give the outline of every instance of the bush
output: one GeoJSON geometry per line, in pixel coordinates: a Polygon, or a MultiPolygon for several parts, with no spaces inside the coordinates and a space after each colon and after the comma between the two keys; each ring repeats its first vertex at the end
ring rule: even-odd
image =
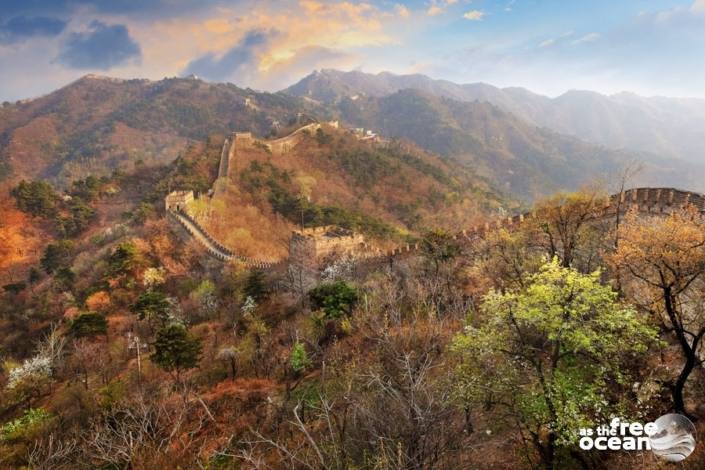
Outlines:
{"type": "Polygon", "coordinates": [[[303,344],[297,341],[292,348],[289,361],[292,369],[295,373],[299,373],[311,366],[311,360],[310,360],[303,344]]]}
{"type": "Polygon", "coordinates": [[[26,411],[24,415],[14,420],[4,424],[0,429],[0,440],[10,442],[31,439],[33,435],[45,425],[51,418],[51,414],[46,411],[42,408],[31,408],[26,411]]]}
{"type": "Polygon", "coordinates": [[[350,315],[359,298],[357,291],[354,287],[343,281],[337,281],[339,282],[322,284],[313,289],[309,293],[309,298],[314,310],[320,309],[324,311],[327,318],[334,319],[341,317],[343,314],[350,315]]]}
{"type": "Polygon", "coordinates": [[[79,315],[76,319],[72,321],[70,329],[72,334],[77,337],[83,337],[94,336],[107,333],[107,320],[103,315],[93,312],[87,312],[79,315]]]}

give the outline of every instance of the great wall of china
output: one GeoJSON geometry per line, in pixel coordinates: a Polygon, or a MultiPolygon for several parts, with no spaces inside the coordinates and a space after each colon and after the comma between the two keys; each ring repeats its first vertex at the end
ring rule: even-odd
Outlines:
{"type": "MultiPolygon", "coordinates": [[[[693,204],[700,212],[705,212],[705,195],[671,188],[634,188],[605,198],[599,218],[604,219],[616,217],[617,209],[622,213],[635,209],[644,214],[667,214],[677,208],[693,204]]],[[[275,263],[254,259],[236,254],[218,242],[194,219],[184,211],[189,198],[189,193],[176,191],[168,195],[165,200],[167,217],[182,227],[213,257],[223,262],[238,260],[250,268],[271,269],[286,265],[289,260],[283,260],[275,263]]],[[[235,133],[225,141],[219,165],[218,179],[227,178],[229,174],[230,162],[235,156],[238,145],[254,145],[255,141],[265,146],[274,154],[285,152],[291,149],[306,133],[321,128],[321,123],[312,123],[298,129],[285,137],[271,141],[261,141],[254,139],[250,133],[235,133]]],[[[420,244],[408,244],[383,252],[349,235],[351,243],[359,243],[361,250],[356,254],[367,263],[392,263],[402,258],[418,255],[421,249],[420,244]]],[[[536,216],[534,211],[500,219],[464,230],[455,234],[453,238],[465,243],[471,242],[491,231],[501,228],[514,229],[536,216]]],[[[302,243],[311,243],[307,238],[318,232],[323,232],[327,228],[316,228],[292,235],[293,239],[297,239],[302,243]]]]}

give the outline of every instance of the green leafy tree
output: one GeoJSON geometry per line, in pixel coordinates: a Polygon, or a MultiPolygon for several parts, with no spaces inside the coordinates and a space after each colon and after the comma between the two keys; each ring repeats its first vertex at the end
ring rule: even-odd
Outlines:
{"type": "Polygon", "coordinates": [[[257,269],[251,271],[247,277],[244,288],[244,294],[246,298],[250,297],[258,303],[265,299],[269,293],[266,283],[264,271],[257,269]]]}
{"type": "Polygon", "coordinates": [[[70,262],[73,248],[73,243],[68,240],[62,240],[55,243],[50,243],[46,248],[40,262],[43,269],[49,274],[51,274],[59,268],[67,266],[70,262]]]}
{"type": "Polygon", "coordinates": [[[86,312],[81,314],[72,321],[70,329],[73,335],[80,337],[94,336],[103,334],[103,335],[107,333],[107,326],[108,326],[106,318],[101,314],[94,312],[86,312]]]}
{"type": "Polygon", "coordinates": [[[95,218],[95,210],[79,198],[74,198],[69,204],[68,208],[69,212],[69,216],[61,216],[56,218],[56,223],[58,231],[65,237],[70,237],[75,236],[84,231],[95,218]]]}
{"type": "Polygon", "coordinates": [[[52,217],[56,212],[59,199],[51,185],[43,181],[36,181],[28,182],[23,180],[16,187],[11,190],[11,194],[15,199],[19,209],[36,217],[52,217]]]}
{"type": "Polygon", "coordinates": [[[70,290],[74,285],[75,280],[76,276],[74,272],[68,267],[61,267],[56,270],[54,275],[54,279],[59,287],[65,290],[70,290]]]}
{"type": "Polygon", "coordinates": [[[111,274],[115,276],[129,273],[141,263],[141,257],[135,244],[130,241],[126,241],[119,244],[109,256],[109,270],[111,274]]]}
{"type": "Polygon", "coordinates": [[[202,348],[201,341],[197,338],[191,335],[183,324],[177,323],[172,323],[159,330],[154,344],[155,350],[151,357],[152,361],[156,363],[160,368],[172,374],[177,382],[180,382],[181,374],[185,371],[193,368],[197,366],[200,358],[202,348]]]}
{"type": "Polygon", "coordinates": [[[140,294],[136,301],[130,307],[132,312],[138,315],[141,320],[145,319],[153,323],[165,324],[168,320],[172,305],[170,299],[161,291],[149,289],[140,294]]]}
{"type": "Polygon", "coordinates": [[[457,372],[457,393],[468,407],[480,403],[490,407],[497,407],[513,416],[524,441],[533,444],[543,464],[549,468],[555,468],[577,442],[577,429],[607,421],[612,414],[619,415],[629,406],[629,380],[626,363],[631,357],[644,352],[656,336],[656,331],[640,320],[632,307],[620,304],[612,287],[600,284],[600,271],[585,275],[562,266],[556,258],[542,266],[538,273],[526,276],[523,288],[503,293],[492,291],[485,297],[481,310],[485,317],[481,327],[470,326],[455,338],[453,348],[461,357],[457,372]]]}
{"type": "Polygon", "coordinates": [[[155,211],[153,205],[142,201],[132,214],[132,220],[135,224],[139,225],[143,225],[147,220],[155,215],[155,211]]]}
{"type": "Polygon", "coordinates": [[[322,284],[313,289],[309,293],[309,299],[314,310],[323,310],[327,318],[334,319],[338,318],[345,314],[350,315],[354,307],[359,300],[359,296],[355,288],[344,281],[336,281],[338,282],[322,284]]]}
{"type": "Polygon", "coordinates": [[[297,341],[293,346],[291,352],[289,360],[290,365],[292,369],[296,374],[300,374],[309,367],[311,366],[311,361],[308,355],[304,346],[301,342],[297,341]]]}

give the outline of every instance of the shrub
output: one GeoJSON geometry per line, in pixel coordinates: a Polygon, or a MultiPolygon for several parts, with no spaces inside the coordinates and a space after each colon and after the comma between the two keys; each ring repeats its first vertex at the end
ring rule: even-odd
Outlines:
{"type": "Polygon", "coordinates": [[[87,312],[79,315],[76,319],[72,321],[70,329],[72,334],[77,337],[83,337],[94,336],[107,333],[107,320],[103,315],[93,312],[87,312]]]}
{"type": "Polygon", "coordinates": [[[337,281],[339,282],[322,284],[313,289],[309,293],[309,298],[312,304],[312,308],[316,310],[320,309],[324,311],[327,318],[340,318],[343,314],[350,315],[359,298],[357,291],[354,287],[343,281],[337,281]]]}
{"type": "Polygon", "coordinates": [[[311,361],[309,358],[304,346],[301,342],[297,341],[292,348],[289,361],[290,365],[292,369],[295,373],[301,373],[306,369],[311,366],[311,361]]]}
{"type": "Polygon", "coordinates": [[[12,442],[29,439],[51,419],[51,414],[46,411],[42,408],[30,408],[20,417],[3,425],[0,429],[0,440],[12,442]]]}

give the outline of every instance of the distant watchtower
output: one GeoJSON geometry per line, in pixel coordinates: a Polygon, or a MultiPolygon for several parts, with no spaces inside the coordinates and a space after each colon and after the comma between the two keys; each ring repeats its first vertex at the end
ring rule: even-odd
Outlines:
{"type": "Polygon", "coordinates": [[[235,144],[238,146],[248,146],[253,144],[254,140],[253,136],[251,132],[235,132],[233,135],[235,144]]]}
{"type": "Polygon", "coordinates": [[[358,254],[365,246],[365,241],[362,235],[349,230],[334,226],[322,226],[324,227],[307,228],[303,230],[295,230],[292,234],[290,241],[289,251],[290,263],[301,267],[314,268],[327,259],[341,256],[358,254]]]}
{"type": "Polygon", "coordinates": [[[166,196],[165,201],[165,209],[168,211],[172,210],[177,211],[185,210],[188,204],[189,203],[194,200],[194,195],[193,191],[189,190],[187,191],[184,190],[180,191],[173,191],[166,196]]]}

